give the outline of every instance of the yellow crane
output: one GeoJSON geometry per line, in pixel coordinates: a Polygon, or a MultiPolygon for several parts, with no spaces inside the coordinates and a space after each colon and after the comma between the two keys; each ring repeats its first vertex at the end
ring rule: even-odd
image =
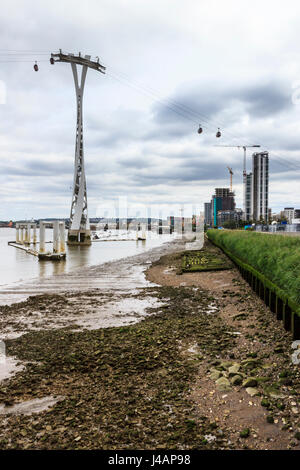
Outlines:
{"type": "Polygon", "coordinates": [[[232,193],[232,181],[233,177],[232,179],[234,173],[233,172],[232,167],[231,169],[228,165],[227,167],[228,171],[229,171],[230,177],[230,190],[232,193]]]}

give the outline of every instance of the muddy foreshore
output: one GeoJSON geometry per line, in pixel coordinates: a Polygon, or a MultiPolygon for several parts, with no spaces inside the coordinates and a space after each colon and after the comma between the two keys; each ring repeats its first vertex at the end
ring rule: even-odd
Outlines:
{"type": "MultiPolygon", "coordinates": [[[[293,365],[291,358],[291,337],[241,278],[235,268],[219,272],[177,274],[180,266],[180,246],[173,245],[165,257],[158,251],[149,255],[148,284],[132,288],[130,295],[136,300],[153,298],[157,302],[138,323],[90,330],[80,322],[89,307],[96,310],[105,304],[114,310],[116,297],[128,295],[128,289],[122,292],[96,290],[72,293],[45,294],[14,305],[0,308],[1,323],[5,332],[10,321],[12,331],[27,331],[21,337],[6,339],[6,353],[26,366],[10,378],[0,382],[0,449],[278,449],[300,449],[299,394],[299,365],[293,365]],[[54,329],[55,317],[67,320],[54,329]],[[31,317],[34,321],[30,323],[23,320],[31,317]]],[[[205,248],[223,256],[218,249],[207,243],[205,248]]],[[[135,323],[139,318],[135,314],[132,319],[135,323]]],[[[135,258],[136,265],[140,266],[139,260],[135,258]]]]}

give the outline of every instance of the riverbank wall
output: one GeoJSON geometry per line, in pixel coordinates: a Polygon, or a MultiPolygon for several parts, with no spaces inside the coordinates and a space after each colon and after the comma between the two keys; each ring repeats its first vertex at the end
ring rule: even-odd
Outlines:
{"type": "MultiPolygon", "coordinates": [[[[257,241],[262,241],[254,238],[264,236],[261,234],[227,231],[209,230],[207,234],[208,239],[222,250],[235,264],[244,278],[255,292],[265,303],[276,316],[277,320],[282,320],[284,328],[292,333],[293,339],[300,340],[300,305],[293,297],[290,290],[284,289],[282,284],[280,286],[264,272],[248,260],[254,258],[256,249],[260,250],[260,256],[264,255],[261,251],[266,250],[266,261],[270,254],[270,250],[274,249],[273,243],[268,243],[268,237],[264,237],[264,242],[255,248],[249,246],[257,241]]],[[[265,271],[269,270],[267,261],[265,267],[265,271]]],[[[286,245],[287,237],[284,237],[286,245]]],[[[293,257],[293,264],[296,260],[293,257]]],[[[291,246],[291,250],[296,247],[291,246]]],[[[298,263],[298,270],[300,266],[298,263]]]]}

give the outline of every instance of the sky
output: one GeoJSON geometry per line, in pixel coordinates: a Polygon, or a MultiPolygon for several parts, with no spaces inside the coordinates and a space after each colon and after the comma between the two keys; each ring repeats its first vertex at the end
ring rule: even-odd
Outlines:
{"type": "MultiPolygon", "coordinates": [[[[107,72],[105,76],[93,70],[88,70],[84,98],[84,145],[89,211],[89,217],[101,217],[121,199],[133,207],[151,206],[153,216],[162,206],[176,210],[183,205],[203,208],[203,203],[210,200],[215,187],[230,187],[227,166],[232,168],[237,207],[242,207],[242,149],[221,146],[258,144],[270,155],[270,205],[274,213],[286,207],[300,208],[299,178],[300,174],[300,4],[295,0],[278,1],[274,0],[184,0],[55,0],[9,0],[0,13],[0,220],[69,216],[72,190],[75,142],[76,104],[71,65],[63,63],[49,64],[50,53],[59,51],[86,54],[99,57],[107,72]],[[215,136],[218,126],[223,134],[219,140],[215,136]],[[33,70],[35,59],[40,67],[38,73],[33,70]],[[204,133],[196,133],[200,123],[204,133]]],[[[247,150],[247,170],[251,169],[252,148],[247,150]]]]}

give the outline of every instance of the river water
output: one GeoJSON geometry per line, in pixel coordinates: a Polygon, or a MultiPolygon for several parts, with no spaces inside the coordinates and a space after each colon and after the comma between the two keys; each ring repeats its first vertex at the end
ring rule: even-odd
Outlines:
{"type": "MultiPolygon", "coordinates": [[[[144,253],[151,249],[159,246],[163,243],[171,240],[173,237],[169,235],[158,235],[153,232],[149,233],[146,241],[135,241],[135,232],[129,235],[129,239],[120,241],[115,239],[119,236],[124,238],[124,235],[116,233],[109,236],[113,235],[114,241],[110,241],[108,236],[108,241],[99,241],[93,242],[91,246],[81,247],[77,246],[67,247],[67,255],[65,261],[39,261],[38,258],[19,249],[8,245],[8,241],[15,241],[15,229],[9,228],[0,228],[0,304],[10,303],[14,300],[21,300],[22,296],[13,294],[21,294],[23,285],[31,285],[33,290],[36,281],[36,286],[43,284],[45,286],[52,283],[54,279],[57,281],[65,275],[75,274],[90,266],[98,265],[128,257],[144,253]]],[[[46,230],[46,240],[51,241],[52,235],[52,229],[46,230]]],[[[51,249],[51,245],[45,245],[51,249]]]]}

